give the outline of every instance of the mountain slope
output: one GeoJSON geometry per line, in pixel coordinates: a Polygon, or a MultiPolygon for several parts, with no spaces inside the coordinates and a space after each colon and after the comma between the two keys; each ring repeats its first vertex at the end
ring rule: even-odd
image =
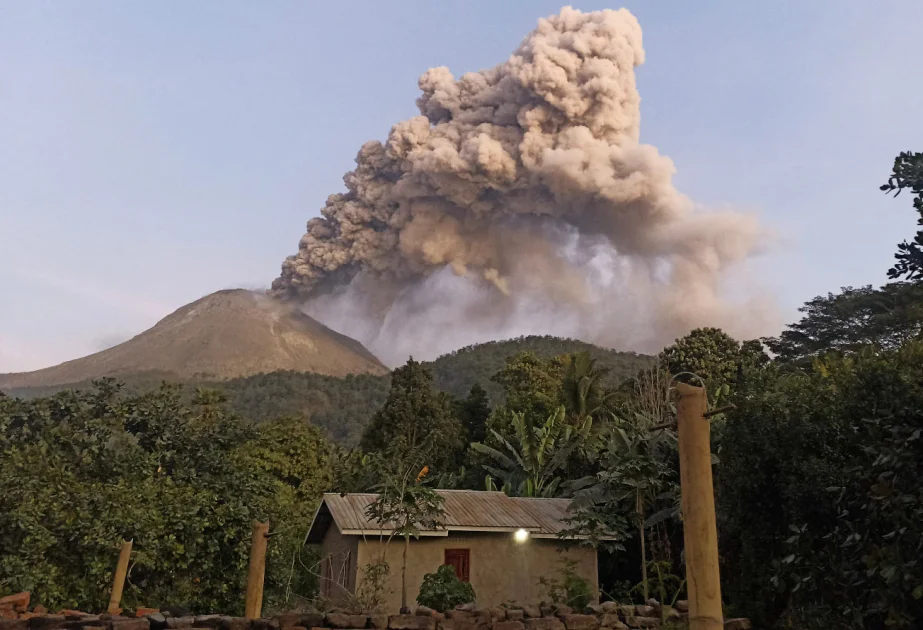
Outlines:
{"type": "Polygon", "coordinates": [[[385,374],[388,370],[357,341],[333,331],[295,308],[246,290],[226,290],[211,294],[181,308],[164,318],[153,327],[124,343],[92,355],[33,372],[0,375],[0,388],[5,390],[66,384],[108,376],[147,375],[150,380],[220,380],[282,370],[292,370],[340,377],[358,373],[385,374]]]}

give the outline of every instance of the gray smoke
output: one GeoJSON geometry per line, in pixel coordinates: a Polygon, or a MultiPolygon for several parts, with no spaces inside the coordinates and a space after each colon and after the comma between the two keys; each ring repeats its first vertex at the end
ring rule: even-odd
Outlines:
{"type": "Polygon", "coordinates": [[[568,335],[623,348],[651,350],[699,325],[719,325],[741,334],[766,324],[766,304],[728,304],[722,297],[722,284],[735,264],[746,260],[765,237],[754,218],[740,213],[700,211],[672,186],[673,162],[639,140],[641,108],[633,69],[644,61],[641,27],[627,9],[584,13],[566,6],[558,15],[543,19],[508,60],[497,67],[456,78],[444,67],[429,69],[420,79],[419,115],[394,126],[385,142],[369,141],[358,152],[356,169],[344,177],[348,192],[330,195],[320,217],[309,220],[297,254],[288,258],[272,288],[273,295],[304,300],[308,311],[332,327],[360,339],[387,362],[399,363],[410,353],[423,358],[469,343],[524,333],[568,335]]]}

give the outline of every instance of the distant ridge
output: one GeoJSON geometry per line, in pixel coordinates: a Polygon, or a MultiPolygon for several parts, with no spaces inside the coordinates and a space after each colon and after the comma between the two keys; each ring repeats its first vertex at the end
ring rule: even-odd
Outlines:
{"type": "Polygon", "coordinates": [[[32,372],[0,374],[0,389],[39,387],[67,384],[109,376],[115,377],[144,374],[170,380],[223,380],[282,370],[288,370],[340,377],[352,374],[386,374],[389,370],[360,343],[328,328],[295,307],[247,290],[236,289],[218,291],[180,308],[131,340],[89,356],[32,372]]]}

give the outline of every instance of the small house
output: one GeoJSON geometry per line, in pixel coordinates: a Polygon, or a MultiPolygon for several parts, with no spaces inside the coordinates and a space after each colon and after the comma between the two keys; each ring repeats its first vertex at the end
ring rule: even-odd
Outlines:
{"type": "MultiPolygon", "coordinates": [[[[597,591],[597,552],[578,537],[562,538],[559,534],[566,529],[570,501],[566,499],[508,497],[502,492],[438,490],[444,501],[440,527],[410,539],[407,566],[408,604],[412,609],[424,575],[435,572],[442,565],[453,565],[457,578],[472,583],[479,607],[490,607],[513,601],[522,604],[534,604],[547,599],[547,592],[540,579],[553,578],[566,562],[597,591]]],[[[309,531],[307,542],[321,545],[321,595],[333,601],[349,597],[362,582],[365,568],[383,557],[390,568],[386,584],[385,612],[398,612],[400,605],[403,539],[389,539],[390,531],[366,517],[366,510],[378,497],[374,494],[325,494],[309,531]]]]}

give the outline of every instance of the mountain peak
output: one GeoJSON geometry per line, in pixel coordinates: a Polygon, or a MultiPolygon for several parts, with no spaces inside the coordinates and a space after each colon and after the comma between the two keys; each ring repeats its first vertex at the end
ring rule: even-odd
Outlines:
{"type": "Polygon", "coordinates": [[[57,385],[110,376],[117,377],[130,374],[163,374],[164,378],[220,380],[279,370],[290,370],[334,376],[363,373],[384,374],[388,369],[357,341],[333,331],[301,311],[297,306],[271,298],[265,294],[241,289],[228,289],[209,294],[170,313],[151,328],[121,344],[91,355],[37,371],[0,375],[0,389],[57,385]]]}

